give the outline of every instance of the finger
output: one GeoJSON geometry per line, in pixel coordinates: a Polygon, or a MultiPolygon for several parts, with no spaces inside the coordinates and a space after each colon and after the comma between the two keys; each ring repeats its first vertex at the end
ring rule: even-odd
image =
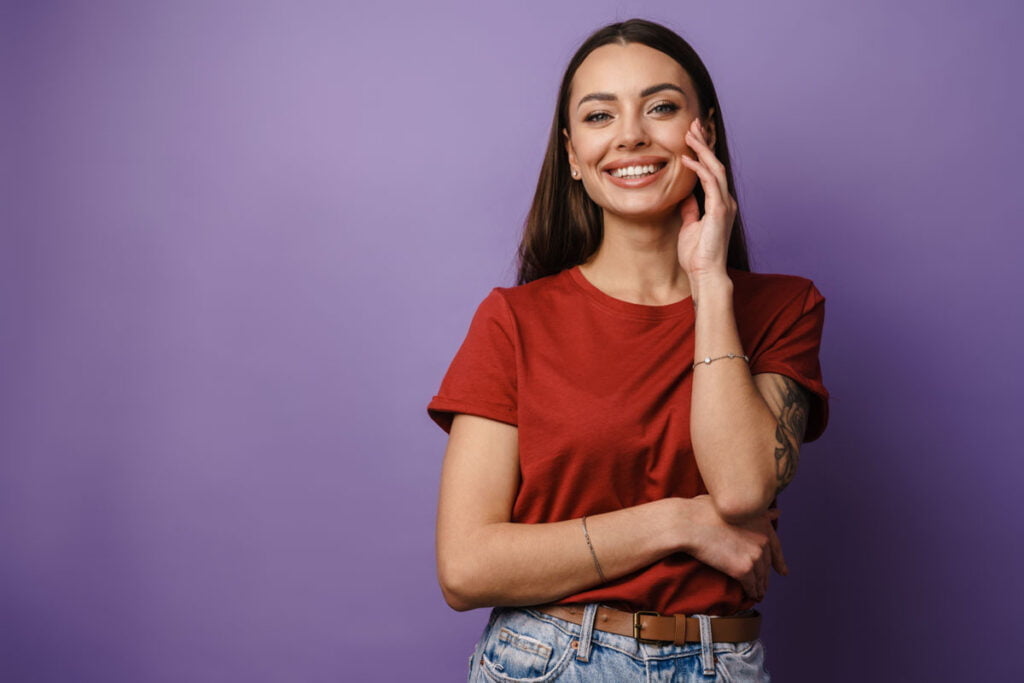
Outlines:
{"type": "Polygon", "coordinates": [[[760,601],[764,598],[764,585],[765,581],[764,577],[763,564],[760,558],[754,558],[752,571],[754,576],[755,586],[755,600],[760,601]]]}
{"type": "Polygon", "coordinates": [[[728,195],[729,193],[727,171],[724,165],[709,145],[703,127],[698,118],[694,118],[694,125],[691,125],[690,132],[696,140],[698,156],[705,161],[719,182],[723,194],[728,195]]]}
{"type": "Polygon", "coordinates": [[[770,529],[769,539],[771,546],[772,565],[777,573],[784,576],[789,574],[788,566],[785,561],[781,543],[774,529],[770,529]]]}
{"type": "Polygon", "coordinates": [[[716,180],[722,194],[727,196],[729,193],[727,175],[725,167],[706,143],[703,132],[691,125],[691,129],[686,134],[686,141],[697,154],[698,158],[708,166],[716,180]]]}
{"type": "Polygon", "coordinates": [[[708,162],[710,167],[715,171],[717,176],[721,172],[722,179],[725,180],[725,167],[715,154],[714,150],[710,146],[702,123],[698,116],[692,120],[687,132],[694,137],[699,146],[698,153],[702,150],[709,156],[708,162]]]}
{"type": "Polygon", "coordinates": [[[761,561],[763,586],[762,587],[762,596],[766,595],[770,579],[772,557],[770,544],[766,543],[762,553],[761,561]]]}
{"type": "Polygon", "coordinates": [[[758,554],[754,558],[754,569],[758,584],[758,600],[763,599],[765,593],[767,580],[764,561],[767,554],[767,548],[761,544],[759,538],[756,550],[758,554]]]}
{"type": "Polygon", "coordinates": [[[713,174],[702,161],[693,159],[687,155],[681,155],[682,162],[697,173],[705,193],[705,214],[725,216],[725,209],[718,181],[713,174]]]}
{"type": "Polygon", "coordinates": [[[720,218],[720,223],[725,224],[730,213],[731,209],[724,198],[718,180],[703,161],[682,155],[683,164],[694,170],[698,176],[705,194],[704,213],[713,217],[720,218]]]}
{"type": "Polygon", "coordinates": [[[756,601],[760,600],[758,595],[756,578],[753,571],[751,571],[740,577],[738,577],[745,592],[750,598],[756,601]]]}

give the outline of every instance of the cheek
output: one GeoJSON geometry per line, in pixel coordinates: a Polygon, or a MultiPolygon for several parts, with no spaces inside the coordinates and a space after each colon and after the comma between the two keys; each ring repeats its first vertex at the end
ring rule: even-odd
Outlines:
{"type": "Polygon", "coordinates": [[[693,193],[699,182],[698,178],[694,172],[687,168],[680,166],[680,171],[672,186],[670,193],[670,201],[677,202],[681,201],[693,193]]]}
{"type": "Polygon", "coordinates": [[[598,131],[583,129],[575,131],[572,136],[572,147],[578,162],[582,165],[589,165],[600,159],[602,152],[607,146],[601,135],[594,134],[598,131]]]}
{"type": "Polygon", "coordinates": [[[654,142],[668,150],[678,151],[680,152],[689,149],[686,139],[686,134],[693,119],[672,118],[674,120],[664,122],[652,131],[655,138],[654,142]]]}
{"type": "Polygon", "coordinates": [[[591,142],[588,144],[578,145],[576,149],[578,159],[583,166],[596,166],[603,160],[603,146],[591,142]]]}
{"type": "Polygon", "coordinates": [[[669,192],[670,200],[676,202],[681,201],[693,193],[695,189],[699,184],[699,178],[694,170],[686,166],[680,161],[677,165],[677,172],[672,184],[669,192]]]}
{"type": "Polygon", "coordinates": [[[662,147],[667,151],[676,156],[676,164],[677,170],[675,182],[673,182],[673,194],[681,193],[681,199],[690,194],[699,181],[696,171],[679,160],[680,156],[685,155],[696,161],[698,158],[697,152],[687,144],[685,137],[687,127],[680,127],[667,132],[660,142],[662,147]]]}

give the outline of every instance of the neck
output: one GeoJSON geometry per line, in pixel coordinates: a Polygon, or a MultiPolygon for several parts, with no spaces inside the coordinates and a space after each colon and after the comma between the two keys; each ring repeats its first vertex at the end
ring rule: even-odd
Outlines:
{"type": "Polygon", "coordinates": [[[689,281],[678,260],[678,236],[681,225],[678,211],[674,210],[664,217],[641,221],[630,221],[605,212],[603,241],[597,251],[581,268],[591,283],[612,296],[631,302],[649,305],[663,305],[679,301],[691,295],[689,281]]]}

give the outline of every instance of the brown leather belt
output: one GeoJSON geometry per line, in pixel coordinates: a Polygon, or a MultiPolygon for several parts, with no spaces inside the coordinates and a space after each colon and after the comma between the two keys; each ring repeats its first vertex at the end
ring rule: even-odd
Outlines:
{"type": "MultiPolygon", "coordinates": [[[[701,642],[699,619],[683,615],[661,615],[651,611],[628,612],[600,605],[597,611],[594,628],[602,631],[635,638],[640,642],[662,644],[667,642],[679,645],[689,642],[701,642]]],[[[752,615],[739,617],[716,617],[710,620],[713,642],[744,642],[757,639],[760,631],[761,615],[755,611],[752,615]]],[[[536,610],[576,624],[582,625],[583,607],[575,605],[544,605],[531,608],[536,610]]]]}

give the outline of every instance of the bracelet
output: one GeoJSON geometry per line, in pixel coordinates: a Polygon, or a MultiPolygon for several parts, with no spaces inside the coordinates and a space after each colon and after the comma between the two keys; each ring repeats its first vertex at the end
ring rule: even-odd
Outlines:
{"type": "Polygon", "coordinates": [[[584,515],[581,520],[586,541],[596,569],[602,583],[606,583],[607,581],[596,555],[590,539],[586,524],[586,516],[584,515]]]}
{"type": "Polygon", "coordinates": [[[729,354],[713,358],[709,356],[698,362],[693,364],[693,370],[700,365],[709,365],[713,362],[718,360],[725,359],[741,358],[749,364],[750,360],[748,356],[743,354],[735,354],[731,353],[729,354]]]}

